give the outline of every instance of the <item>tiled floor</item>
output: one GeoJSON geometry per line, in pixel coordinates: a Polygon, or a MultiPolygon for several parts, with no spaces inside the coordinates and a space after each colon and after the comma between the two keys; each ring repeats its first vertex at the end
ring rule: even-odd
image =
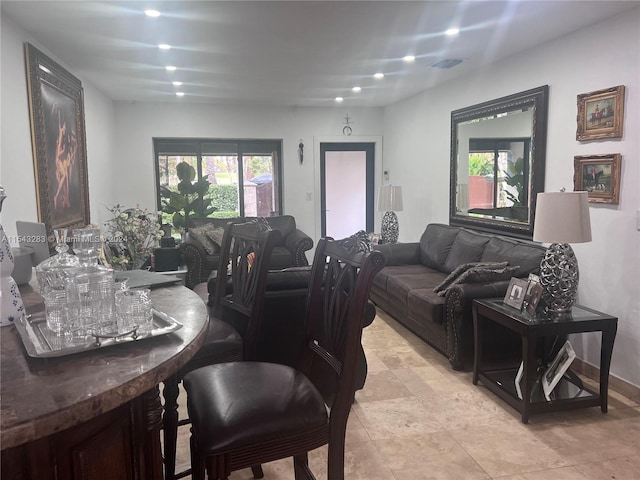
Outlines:
{"type": "MultiPolygon", "coordinates": [[[[347,480],[468,480],[491,479],[526,480],[640,480],[640,405],[613,391],[609,395],[609,413],[603,416],[598,407],[533,416],[527,426],[522,424],[518,413],[480,385],[473,386],[470,372],[452,371],[446,358],[382,313],[362,334],[370,371],[364,388],[357,395],[348,423],[345,459],[347,480]]],[[[292,460],[288,459],[263,465],[266,480],[293,480],[292,460]]],[[[310,465],[318,479],[326,479],[326,452],[324,448],[310,453],[310,465]]],[[[179,464],[188,460],[188,428],[180,433],[179,464]]],[[[230,480],[247,480],[253,478],[249,469],[232,473],[230,480]]]]}

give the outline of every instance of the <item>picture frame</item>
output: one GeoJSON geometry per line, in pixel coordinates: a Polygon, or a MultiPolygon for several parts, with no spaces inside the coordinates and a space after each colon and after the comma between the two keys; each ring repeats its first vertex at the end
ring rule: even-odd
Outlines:
{"type": "Polygon", "coordinates": [[[554,359],[542,375],[542,384],[545,397],[549,402],[551,399],[551,393],[563,376],[576,356],[574,349],[568,340],[567,340],[561,348],[554,359]]]}
{"type": "Polygon", "coordinates": [[[581,141],[608,138],[621,138],[623,134],[623,127],[624,105],[625,87],[622,85],[614,87],[583,94],[577,95],[577,125],[576,140],[581,141]]]}
{"type": "Polygon", "coordinates": [[[529,315],[534,316],[537,310],[537,308],[542,296],[543,289],[542,285],[538,282],[530,282],[530,286],[528,289],[529,298],[525,300],[526,306],[526,311],[529,315]]]}
{"type": "Polygon", "coordinates": [[[88,188],[84,102],[83,89],[80,80],[45,54],[29,43],[25,43],[25,57],[34,171],[37,201],[38,221],[44,223],[48,233],[57,228],[81,228],[90,223],[90,213],[88,188]]]}
{"type": "Polygon", "coordinates": [[[521,310],[522,308],[528,284],[528,280],[512,277],[511,279],[504,298],[503,303],[516,309],[521,310]]]}
{"type": "Polygon", "coordinates": [[[620,194],[621,160],[621,154],[616,153],[614,154],[606,154],[574,156],[574,191],[588,191],[588,199],[590,203],[618,204],[620,194]]]}

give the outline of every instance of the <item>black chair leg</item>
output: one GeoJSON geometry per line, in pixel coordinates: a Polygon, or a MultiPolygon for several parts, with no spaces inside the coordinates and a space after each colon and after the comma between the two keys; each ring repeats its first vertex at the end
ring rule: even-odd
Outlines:
{"type": "Polygon", "coordinates": [[[308,466],[308,453],[298,455],[294,456],[294,468],[295,480],[315,480],[315,478],[310,470],[308,466]]]}
{"type": "Polygon", "coordinates": [[[164,449],[165,480],[174,480],[175,476],[176,453],[177,445],[178,415],[178,408],[177,399],[179,395],[179,387],[177,375],[173,375],[164,382],[163,396],[165,401],[164,405],[163,424],[164,449]]]}
{"type": "Polygon", "coordinates": [[[256,465],[258,466],[252,466],[251,469],[255,480],[256,479],[260,479],[264,477],[264,474],[261,465],[256,465]]]}

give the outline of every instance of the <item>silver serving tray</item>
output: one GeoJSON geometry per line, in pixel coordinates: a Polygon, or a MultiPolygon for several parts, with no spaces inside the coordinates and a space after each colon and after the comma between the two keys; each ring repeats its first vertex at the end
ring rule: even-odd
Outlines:
{"type": "Polygon", "coordinates": [[[62,335],[58,335],[47,327],[44,312],[39,312],[32,315],[23,315],[15,324],[27,352],[29,356],[38,358],[59,357],[87,351],[91,351],[115,345],[138,341],[163,335],[179,330],[183,326],[172,317],[163,312],[153,309],[153,327],[149,333],[140,334],[135,330],[121,334],[111,334],[87,337],[81,340],[72,340],[62,335]]]}

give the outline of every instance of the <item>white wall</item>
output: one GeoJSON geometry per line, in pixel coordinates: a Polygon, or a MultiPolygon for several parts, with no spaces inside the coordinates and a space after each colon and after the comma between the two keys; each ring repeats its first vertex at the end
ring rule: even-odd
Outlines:
{"type": "MultiPolygon", "coordinates": [[[[152,137],[185,137],[283,139],[283,213],[295,216],[297,225],[316,241],[320,236],[319,159],[314,143],[318,136],[337,136],[345,141],[358,141],[365,136],[382,135],[383,114],[381,108],[366,108],[358,109],[341,106],[332,108],[266,108],[236,107],[189,104],[177,100],[171,103],[116,103],[116,154],[113,160],[118,170],[130,172],[118,180],[116,188],[118,201],[124,205],[137,204],[155,210],[156,195],[154,187],[153,152],[152,137]],[[354,135],[347,137],[341,134],[347,112],[354,123],[354,135]],[[301,138],[304,144],[304,162],[300,164],[297,151],[301,138]],[[312,200],[306,200],[307,193],[311,193],[312,200]]],[[[377,164],[381,165],[381,159],[377,159],[377,164]]]]}
{"type": "MultiPolygon", "coordinates": [[[[403,186],[405,210],[398,213],[401,228],[400,241],[412,241],[418,239],[426,224],[432,222],[448,223],[450,148],[450,114],[453,110],[546,84],[550,86],[549,115],[545,191],[556,191],[563,187],[573,189],[573,157],[579,154],[622,153],[622,177],[620,203],[616,206],[590,204],[593,242],[573,246],[579,261],[581,273],[578,303],[620,317],[611,370],[613,374],[640,387],[640,233],[636,229],[636,216],[640,208],[640,114],[640,8],[574,33],[459,80],[425,92],[385,109],[384,128],[384,148],[385,168],[391,171],[395,184],[403,186]],[[626,94],[623,139],[579,143],[575,140],[577,95],[617,85],[626,85],[626,94]]],[[[571,339],[579,357],[595,365],[599,364],[599,335],[589,334],[571,339]]]]}
{"type": "MultiPolygon", "coordinates": [[[[1,21],[1,82],[0,97],[1,133],[0,183],[7,191],[8,197],[3,206],[2,217],[3,226],[9,238],[15,236],[15,220],[38,221],[29,116],[24,54],[24,42],[31,43],[66,68],[54,55],[3,14],[1,21]]],[[[113,102],[88,82],[79,77],[82,82],[84,91],[90,210],[92,222],[100,223],[109,218],[109,214],[100,210],[97,205],[113,202],[112,189],[117,173],[113,167],[114,121],[113,102]]]]}

